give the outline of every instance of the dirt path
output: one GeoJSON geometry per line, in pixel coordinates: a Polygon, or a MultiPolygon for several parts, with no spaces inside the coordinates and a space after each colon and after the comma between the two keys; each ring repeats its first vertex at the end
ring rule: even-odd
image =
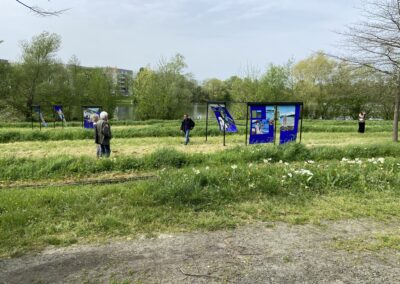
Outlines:
{"type": "Polygon", "coordinates": [[[386,249],[381,251],[351,252],[334,249],[332,245],[336,239],[350,239],[390,231],[400,224],[385,224],[363,220],[331,223],[320,226],[307,225],[303,226],[292,226],[285,224],[273,224],[262,223],[241,227],[235,230],[201,233],[203,232],[168,235],[162,235],[157,238],[126,241],[94,246],[75,246],[59,249],[48,249],[42,253],[13,259],[0,260],[0,283],[107,283],[111,282],[116,283],[399,283],[400,275],[400,251],[386,249]]]}

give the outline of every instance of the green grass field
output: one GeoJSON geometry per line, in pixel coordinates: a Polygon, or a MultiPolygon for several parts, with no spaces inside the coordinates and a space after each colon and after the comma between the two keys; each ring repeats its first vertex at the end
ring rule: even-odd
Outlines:
{"type": "MultiPolygon", "coordinates": [[[[400,145],[391,142],[391,121],[368,121],[366,134],[357,134],[357,123],[353,121],[313,121],[305,120],[302,144],[245,146],[244,126],[240,128],[239,134],[226,136],[227,147],[222,146],[222,137],[213,123],[210,127],[210,136],[206,144],[204,136],[205,123],[198,122],[189,146],[185,146],[179,131],[179,121],[117,122],[113,123],[112,157],[108,159],[96,159],[92,132],[80,128],[77,122],[66,128],[31,130],[28,123],[12,124],[0,124],[0,188],[0,257],[9,257],[40,250],[49,245],[66,246],[71,244],[99,242],[112,239],[132,238],[143,235],[150,236],[163,232],[174,232],[230,228],[258,221],[281,221],[293,224],[318,223],[327,220],[369,218],[384,221],[400,221],[400,145]],[[142,176],[146,179],[115,183],[110,183],[142,176]]],[[[400,248],[399,238],[392,234],[387,242],[380,241],[374,248],[400,248]]],[[[385,240],[385,236],[377,236],[376,240],[385,240]]],[[[359,249],[358,242],[350,244],[359,249]]],[[[338,247],[348,245],[339,243],[338,247]]]]}

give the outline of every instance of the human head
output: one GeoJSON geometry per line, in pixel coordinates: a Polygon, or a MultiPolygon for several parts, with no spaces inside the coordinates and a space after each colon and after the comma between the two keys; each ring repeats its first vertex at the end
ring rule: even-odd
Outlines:
{"type": "Polygon", "coordinates": [[[104,111],[103,110],[100,114],[100,119],[104,120],[108,120],[108,113],[104,111]]]}
{"type": "Polygon", "coordinates": [[[99,119],[99,115],[97,113],[93,113],[95,114],[92,114],[91,119],[92,122],[97,122],[99,119]]]}
{"type": "Polygon", "coordinates": [[[189,117],[188,114],[184,114],[184,119],[187,119],[189,117]]]}

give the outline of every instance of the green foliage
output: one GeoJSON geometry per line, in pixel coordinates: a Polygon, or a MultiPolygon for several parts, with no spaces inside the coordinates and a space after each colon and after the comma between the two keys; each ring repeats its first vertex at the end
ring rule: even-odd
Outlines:
{"type": "Polygon", "coordinates": [[[188,75],[183,74],[183,70],[186,66],[183,56],[178,54],[169,61],[161,60],[158,70],[152,70],[145,68],[141,69],[134,81],[133,86],[134,100],[136,108],[135,113],[138,119],[174,119],[182,117],[185,108],[193,99],[194,86],[188,75]]]}
{"type": "MultiPolygon", "coordinates": [[[[333,220],[352,218],[400,218],[398,207],[399,197],[397,187],[399,182],[398,167],[398,160],[390,157],[376,164],[365,159],[360,164],[331,160],[313,163],[296,162],[288,164],[282,163],[248,163],[238,159],[236,164],[227,163],[220,158],[216,163],[214,155],[197,165],[178,170],[173,169],[160,171],[157,179],[132,183],[114,185],[69,187],[54,187],[18,190],[3,190],[0,204],[0,256],[16,255],[27,251],[40,249],[47,245],[65,246],[88,239],[94,240],[113,237],[142,234],[153,232],[228,228],[250,220],[286,221],[296,224],[327,219],[333,220]]],[[[53,162],[48,169],[56,171],[64,167],[76,168],[77,173],[83,174],[94,161],[85,162],[80,160],[78,165],[69,165],[72,161],[65,161],[61,159],[53,162]]],[[[172,159],[172,153],[166,153],[170,156],[156,166],[168,164],[180,167],[182,158],[172,159]]],[[[398,246],[398,239],[391,240],[383,238],[384,246],[398,246]]],[[[96,162],[96,167],[119,164],[110,160],[96,162]]],[[[305,151],[297,146],[289,146],[288,151],[305,151]]],[[[240,158],[253,155],[261,155],[250,152],[242,154],[240,158]]],[[[275,159],[281,156],[278,148],[275,159]]],[[[1,168],[8,167],[2,160],[1,168]]]]}

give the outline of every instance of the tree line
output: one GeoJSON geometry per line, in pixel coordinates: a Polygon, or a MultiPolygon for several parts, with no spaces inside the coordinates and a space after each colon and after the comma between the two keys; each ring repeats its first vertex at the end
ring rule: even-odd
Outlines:
{"type": "MultiPolygon", "coordinates": [[[[397,83],[392,77],[367,67],[356,67],[341,60],[333,59],[322,52],[317,52],[309,57],[296,62],[291,61],[282,65],[271,64],[261,71],[252,70],[241,76],[232,76],[225,80],[213,78],[199,82],[195,80],[192,74],[186,72],[187,67],[184,57],[179,54],[169,59],[161,59],[155,68],[147,67],[139,69],[132,79],[127,81],[130,92],[129,100],[133,102],[136,118],[141,119],[173,119],[180,118],[184,110],[193,103],[203,103],[208,100],[241,102],[300,101],[304,102],[304,117],[328,119],[339,118],[355,118],[361,110],[366,111],[370,117],[389,119],[393,118],[394,104],[393,86],[397,83]]],[[[21,44],[22,58],[17,63],[0,62],[0,113],[19,119],[29,119],[32,105],[60,104],[66,106],[76,106],[65,109],[65,115],[69,120],[80,119],[80,113],[78,109],[81,105],[100,105],[112,114],[121,97],[118,91],[119,86],[107,68],[89,68],[81,66],[78,59],[74,56],[65,64],[57,58],[57,53],[61,46],[61,38],[56,34],[44,32],[21,44]]],[[[232,110],[238,118],[244,118],[245,112],[243,106],[232,104],[232,110]]]]}

